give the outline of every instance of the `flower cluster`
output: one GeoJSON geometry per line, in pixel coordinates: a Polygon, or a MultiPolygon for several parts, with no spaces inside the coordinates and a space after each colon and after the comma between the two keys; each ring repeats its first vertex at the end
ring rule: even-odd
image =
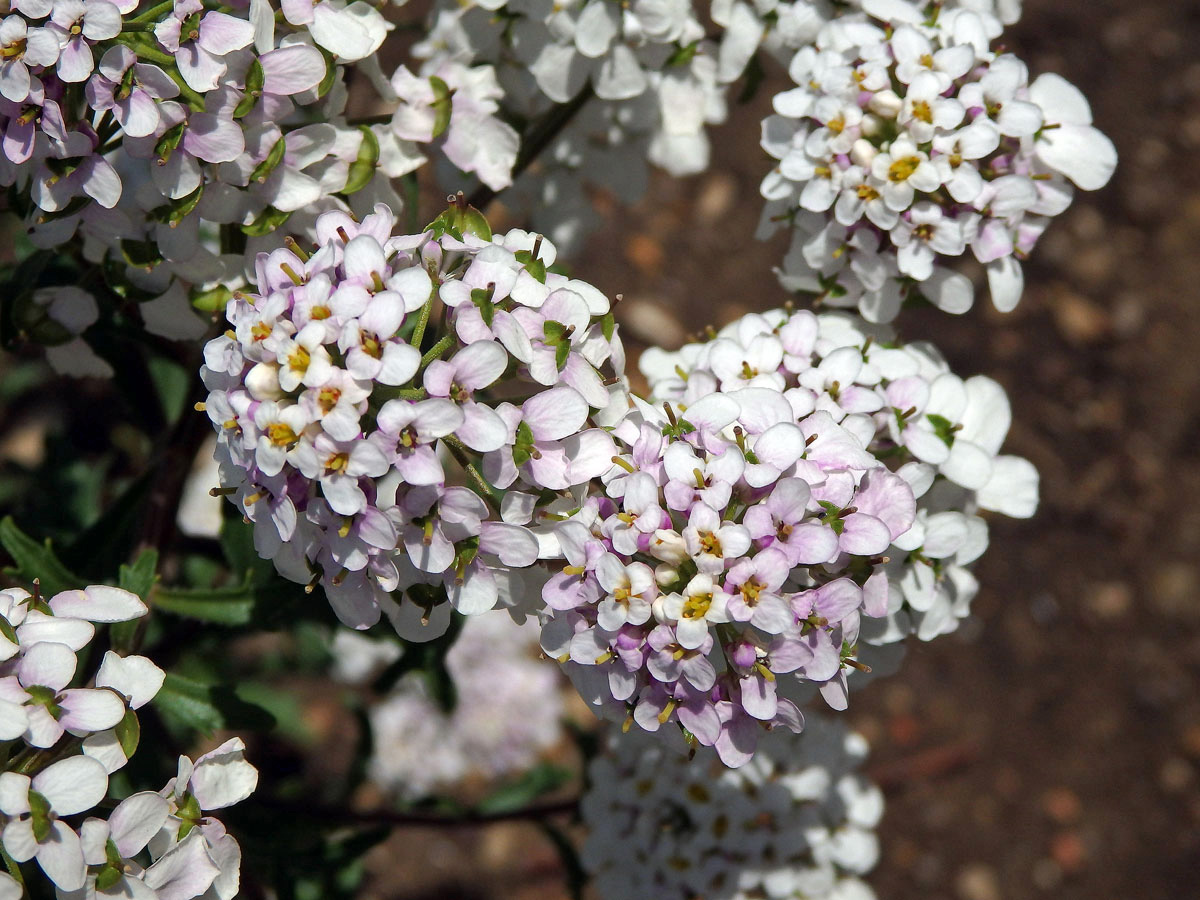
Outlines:
{"type": "Polygon", "coordinates": [[[789,388],[785,382],[810,369],[818,380],[826,375],[811,365],[818,336],[811,314],[793,317],[749,317],[731,329],[741,340],[717,338],[683,387],[660,410],[641,402],[614,430],[623,450],[604,477],[604,491],[553,530],[567,564],[542,590],[550,614],[543,632],[543,650],[564,662],[584,697],[610,716],[652,731],[675,722],[701,745],[715,746],[727,766],[747,762],[764,727],[780,724],[799,731],[803,720],[789,693],[796,682],[818,684],[830,705],[845,707],[846,670],[853,667],[861,616],[885,616],[889,604],[884,551],[913,525],[916,506],[910,483],[888,469],[870,447],[876,429],[866,391],[861,399],[848,378],[832,403],[825,383],[789,388]],[[700,371],[709,362],[719,375],[700,371]]]}
{"type": "MultiPolygon", "coordinates": [[[[242,759],[243,743],[235,738],[195,762],[181,756],[178,775],[159,792],[139,792],[124,798],[106,818],[87,818],[75,827],[65,820],[95,808],[108,795],[109,775],[123,767],[137,747],[139,732],[136,711],[158,694],[165,674],[146,657],[106,652],[88,687],[70,687],[77,680],[77,654],[90,643],[97,623],[124,622],[145,615],[147,608],[135,595],[117,588],[97,585],[61,592],[48,599],[17,588],[0,591],[0,736],[7,765],[0,777],[0,844],[15,864],[35,860],[62,896],[91,895],[190,898],[205,896],[228,900],[237,894],[241,850],[219,821],[202,814],[246,799],[257,783],[257,771],[242,759]]],[[[9,874],[0,875],[0,896],[21,896],[21,888],[9,874]]]]}
{"type": "Polygon", "coordinates": [[[753,763],[738,769],[724,768],[711,751],[701,750],[693,760],[645,737],[627,735],[610,743],[607,753],[594,759],[589,770],[589,789],[582,803],[583,819],[589,830],[581,858],[602,897],[632,900],[683,900],[701,896],[709,900],[748,900],[766,897],[781,900],[873,900],[875,894],[858,877],[871,869],[879,858],[875,831],[884,803],[880,789],[855,772],[866,756],[866,741],[840,724],[813,717],[802,736],[778,729],[766,737],[753,763]]]}
{"type": "MultiPolygon", "coordinates": [[[[561,719],[563,712],[561,678],[555,669],[538,659],[537,627],[531,620],[518,626],[508,616],[497,613],[467,618],[444,661],[455,691],[454,710],[446,712],[433,696],[425,679],[411,674],[368,709],[373,751],[367,775],[387,792],[408,801],[420,800],[438,791],[474,778],[492,782],[525,772],[562,737],[561,719]]],[[[399,659],[401,652],[394,640],[375,640],[355,632],[341,629],[334,638],[335,671],[347,681],[361,681],[373,667],[399,659]]]]}
{"type": "MultiPolygon", "coordinates": [[[[357,66],[378,74],[376,53],[393,25],[364,0],[285,3],[279,15],[266,3],[219,10],[195,0],[139,4],[134,0],[35,0],[17,4],[0,23],[0,127],[5,151],[0,162],[0,184],[16,188],[14,208],[26,217],[35,246],[52,249],[75,239],[90,264],[106,264],[106,282],[119,297],[141,304],[146,327],[167,337],[196,339],[204,332],[188,300],[211,309],[244,279],[245,256],[282,245],[285,232],[309,234],[316,214],[331,209],[368,211],[375,202],[402,205],[389,180],[418,169],[437,141],[452,162],[498,189],[509,184],[516,155],[517,133],[497,117],[499,92],[491,68],[445,65],[434,78],[414,79],[402,68],[390,86],[382,77],[374,79],[385,100],[401,108],[393,122],[347,119],[346,68],[357,66]]],[[[87,351],[90,367],[64,350],[54,360],[73,374],[104,374],[107,366],[87,351]]],[[[60,345],[67,337],[33,333],[40,342],[60,345]]],[[[81,303],[79,291],[57,303],[81,303]]]]}
{"type": "Polygon", "coordinates": [[[471,615],[523,600],[515,570],[530,566],[539,558],[539,541],[527,526],[553,493],[581,485],[610,468],[615,442],[601,424],[609,407],[624,410],[623,355],[604,296],[592,286],[549,271],[556,250],[539,236],[517,231],[493,239],[481,216],[457,204],[423,234],[392,237],[393,216],[382,205],[360,222],[340,212],[326,213],[317,220],[318,241],[312,254],[295,244],[257,258],[257,294],[238,293],[227,305],[231,331],[207,344],[203,377],[210,391],[205,407],[219,434],[222,490],[255,525],[255,546],[287,579],[323,587],[340,619],[352,627],[367,628],[385,612],[403,635],[428,640],[446,631],[452,608],[471,615]],[[444,312],[443,335],[427,350],[424,341],[435,301],[444,312]],[[476,223],[465,234],[450,219],[476,223]],[[447,473],[442,453],[452,456],[456,465],[447,473]]]}
{"type": "Polygon", "coordinates": [[[1057,75],[1045,74],[1030,83],[1027,68],[1015,55],[990,49],[1001,24],[987,15],[963,9],[925,11],[904,2],[863,4],[869,12],[878,8],[879,20],[865,14],[835,19],[791,59],[789,74],[798,86],[774,97],[775,114],[763,122],[762,147],[780,163],[761,183],[767,201],[763,231],[768,233],[787,219],[796,227],[782,277],[790,289],[811,292],[827,305],[859,309],[872,322],[892,321],[905,300],[922,297],[947,312],[963,313],[974,299],[968,278],[943,268],[944,260],[969,252],[986,267],[993,304],[1004,312],[1016,306],[1024,286],[1021,265],[1052,217],[1063,212],[1072,200],[1072,184],[1087,191],[1107,183],[1117,160],[1111,141],[1091,125],[1091,112],[1081,92],[1057,75]]]}
{"type": "Polygon", "coordinates": [[[863,445],[903,481],[917,501],[911,527],[893,536],[889,547],[874,551],[890,558],[883,567],[890,587],[881,594],[888,616],[864,621],[862,638],[870,643],[890,643],[914,632],[924,640],[954,630],[967,611],[978,586],[967,568],[988,548],[988,529],[979,509],[1024,519],[1034,514],[1038,500],[1038,473],[1026,459],[999,453],[1011,423],[1011,410],[1003,387],[986,376],[959,378],[931,344],[897,344],[891,330],[846,314],[776,311],[737,319],[707,343],[687,345],[675,354],[652,349],[640,361],[656,397],[687,404],[713,390],[727,391],[743,383],[742,364],[759,372],[757,383],[780,392],[797,412],[814,407],[858,435],[863,445]]]}

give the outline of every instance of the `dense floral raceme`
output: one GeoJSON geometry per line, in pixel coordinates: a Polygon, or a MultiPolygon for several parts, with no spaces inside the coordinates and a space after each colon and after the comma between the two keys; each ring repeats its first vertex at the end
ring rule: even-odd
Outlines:
{"type": "MultiPolygon", "coordinates": [[[[14,187],[14,209],[26,219],[35,246],[52,250],[73,241],[89,264],[105,264],[105,282],[118,297],[141,306],[146,327],[167,337],[197,339],[204,331],[188,302],[216,310],[239,284],[258,250],[283,246],[284,226],[297,235],[311,229],[315,215],[330,209],[369,211],[376,201],[401,206],[390,180],[414,172],[433,150],[496,190],[510,184],[518,134],[497,116],[501,94],[491,68],[446,61],[433,77],[413,78],[402,66],[389,83],[375,55],[393,25],[364,0],[284,3],[278,12],[267,0],[218,9],[195,0],[158,3],[129,0],[34,0],[16,3],[0,21],[0,125],[0,185],[14,187]],[[394,114],[359,122],[346,117],[347,72],[361,68],[394,114]]],[[[49,345],[73,344],[58,361],[74,374],[108,374],[106,365],[73,333],[41,328],[36,337],[49,345]]],[[[63,300],[72,309],[87,310],[95,301],[79,290],[63,300]]]]}
{"type": "Polygon", "coordinates": [[[959,379],[928,345],[896,346],[887,330],[846,315],[778,312],[743,317],[703,344],[688,345],[676,354],[648,350],[642,363],[661,408],[640,401],[612,431],[622,450],[588,502],[553,529],[566,565],[542,589],[548,610],[541,646],[562,663],[586,700],[606,716],[649,731],[684,731],[689,741],[715,747],[726,765],[744,764],[767,726],[803,727],[798,707],[814,684],[832,708],[846,708],[847,674],[858,667],[859,643],[889,644],[914,631],[927,639],[956,627],[977,587],[966,568],[987,546],[987,528],[978,508],[1028,517],[1037,505],[1037,474],[1026,460],[998,454],[1010,420],[1007,399],[999,385],[987,378],[959,379]]]}
{"type": "Polygon", "coordinates": [[[874,900],[874,892],[858,878],[873,868],[879,855],[875,832],[884,807],[881,790],[855,771],[866,757],[866,741],[839,724],[814,716],[801,736],[777,729],[765,737],[753,762],[739,769],[726,769],[711,751],[702,750],[692,759],[644,736],[624,735],[592,762],[582,810],[588,833],[581,856],[600,896],[608,900],[759,900],[874,900]]]}
{"type": "Polygon", "coordinates": [[[456,205],[421,235],[392,236],[393,216],[382,206],[361,221],[334,211],[318,219],[312,252],[297,245],[259,255],[256,294],[239,293],[228,303],[229,332],[207,344],[202,375],[210,391],[205,406],[216,429],[223,491],[255,525],[255,546],[287,579],[323,587],[341,621],[365,629],[386,613],[403,636],[428,640],[446,631],[452,609],[469,615],[525,600],[521,571],[539,559],[539,539],[528,526],[545,506],[611,468],[615,445],[605,418],[624,412],[623,353],[605,297],[592,286],[549,271],[556,253],[549,241],[519,230],[493,238],[478,213],[456,205]],[[475,223],[476,233],[458,231],[457,219],[475,223]],[[436,304],[440,331],[428,326],[436,304]]]}
{"type": "MultiPolygon", "coordinates": [[[[538,630],[532,619],[519,626],[501,612],[467,618],[444,660],[454,691],[453,709],[448,711],[422,675],[410,674],[368,708],[373,754],[368,766],[368,777],[387,793],[410,802],[467,783],[493,783],[525,773],[563,737],[563,680],[556,668],[539,659],[538,630]]],[[[334,639],[335,674],[343,680],[360,683],[377,669],[402,655],[394,640],[373,639],[343,628],[334,639]]]]}
{"type": "Polygon", "coordinates": [[[967,9],[919,8],[902,2],[863,3],[870,13],[841,17],[822,27],[813,44],[797,51],[788,71],[798,86],[773,98],[775,114],[763,122],[762,146],[780,162],[761,184],[767,203],[761,232],[767,235],[785,221],[794,226],[793,241],[781,274],[786,287],[816,295],[826,305],[859,309],[872,322],[892,321],[906,300],[922,298],[949,312],[961,313],[971,306],[974,291],[967,277],[944,267],[948,261],[968,252],[986,267],[992,301],[999,310],[1011,310],[1020,299],[1024,280],[1021,265],[1052,218],[1069,207],[1074,187],[1094,191],[1108,182],[1117,161],[1112,142],[1094,127],[1088,102],[1076,88],[1056,74],[1043,74],[1031,82],[1023,61],[994,47],[1001,23],[967,9]]]}
{"type": "MultiPolygon", "coordinates": [[[[179,757],[178,774],[160,791],[128,794],[103,818],[81,818],[109,795],[109,776],[124,767],[138,746],[137,710],[153,699],[164,683],[164,672],[146,657],[106,651],[87,687],[79,687],[78,656],[95,636],[95,625],[129,621],[145,615],[148,609],[135,594],[100,584],[81,589],[64,591],[47,599],[19,588],[0,590],[0,741],[6,765],[0,776],[0,842],[8,858],[18,863],[35,860],[62,899],[105,896],[231,899],[237,894],[241,853],[237,842],[209,812],[244,800],[257,785],[257,770],[244,760],[242,740],[235,738],[195,760],[179,757]]],[[[23,890],[9,874],[0,874],[0,897],[20,898],[23,890]]]]}

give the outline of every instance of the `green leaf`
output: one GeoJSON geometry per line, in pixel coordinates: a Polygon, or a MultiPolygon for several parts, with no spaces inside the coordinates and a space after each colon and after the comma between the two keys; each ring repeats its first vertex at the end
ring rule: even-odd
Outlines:
{"type": "Polygon", "coordinates": [[[149,213],[149,217],[156,221],[176,225],[195,209],[203,194],[204,186],[202,182],[193,192],[179,199],[155,208],[149,213]]]}
{"type": "Polygon", "coordinates": [[[174,424],[184,411],[194,372],[190,371],[174,360],[155,355],[148,358],[147,364],[162,407],[164,417],[168,424],[174,424]]]}
{"type": "Polygon", "coordinates": [[[245,728],[257,730],[268,730],[274,727],[274,719],[266,710],[245,700],[228,686],[204,684],[173,673],[168,673],[160,690],[152,702],[169,726],[182,730],[196,730],[208,732],[228,728],[245,728]]]}
{"type": "Polygon", "coordinates": [[[5,573],[17,580],[28,584],[39,578],[43,595],[51,596],[62,591],[81,588],[85,584],[84,580],[67,569],[54,553],[48,540],[41,544],[24,534],[9,515],[0,522],[0,542],[17,565],[4,569],[5,573]]]}
{"type": "Polygon", "coordinates": [[[563,786],[571,779],[572,774],[569,769],[549,763],[540,763],[515,780],[502,786],[481,801],[476,808],[478,812],[488,815],[501,814],[523,809],[540,797],[563,786]]]}
{"type": "Polygon", "coordinates": [[[232,626],[244,625],[251,621],[254,612],[255,596],[251,580],[247,576],[239,586],[207,589],[159,588],[152,595],[150,601],[155,608],[184,617],[219,625],[232,626]]]}
{"type": "Polygon", "coordinates": [[[158,561],[158,551],[153,548],[147,548],[142,551],[132,565],[122,564],[119,569],[118,586],[135,594],[144,601],[148,598],[150,591],[156,580],[156,573],[158,561]]]}
{"type": "MultiPolygon", "coordinates": [[[[152,473],[145,473],[129,484],[115,500],[62,551],[64,561],[80,572],[101,578],[111,571],[112,560],[128,558],[136,542],[142,522],[144,505],[149,496],[152,483],[152,473]]],[[[136,623],[127,623],[118,627],[136,628],[136,623]]]]}

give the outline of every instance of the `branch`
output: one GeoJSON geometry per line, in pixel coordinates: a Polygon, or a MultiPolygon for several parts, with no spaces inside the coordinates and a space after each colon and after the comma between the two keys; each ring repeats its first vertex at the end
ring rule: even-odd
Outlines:
{"type": "MultiPolygon", "coordinates": [[[[574,97],[565,103],[554,106],[541,118],[534,123],[522,137],[521,144],[511,176],[514,182],[559,135],[594,94],[590,80],[574,97]]],[[[477,189],[468,200],[469,204],[481,210],[496,197],[497,191],[485,185],[477,189]]]]}
{"type": "Polygon", "coordinates": [[[569,799],[492,813],[468,811],[458,815],[420,812],[403,812],[387,809],[360,811],[339,807],[305,803],[301,804],[262,799],[257,801],[265,808],[292,816],[310,816],[341,824],[388,825],[395,827],[422,827],[455,828],[484,827],[503,822],[530,820],[535,821],[562,815],[573,815],[578,812],[580,797],[573,797],[569,799]]]}

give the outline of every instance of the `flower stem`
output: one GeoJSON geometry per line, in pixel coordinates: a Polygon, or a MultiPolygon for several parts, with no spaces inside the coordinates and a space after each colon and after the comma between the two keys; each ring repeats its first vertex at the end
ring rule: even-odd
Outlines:
{"type": "MultiPolygon", "coordinates": [[[[521,139],[521,144],[511,176],[514,182],[555,139],[594,95],[590,80],[575,96],[565,103],[554,106],[529,127],[521,139]]],[[[496,197],[497,191],[485,185],[476,190],[469,198],[469,204],[481,210],[496,197]]]]}

